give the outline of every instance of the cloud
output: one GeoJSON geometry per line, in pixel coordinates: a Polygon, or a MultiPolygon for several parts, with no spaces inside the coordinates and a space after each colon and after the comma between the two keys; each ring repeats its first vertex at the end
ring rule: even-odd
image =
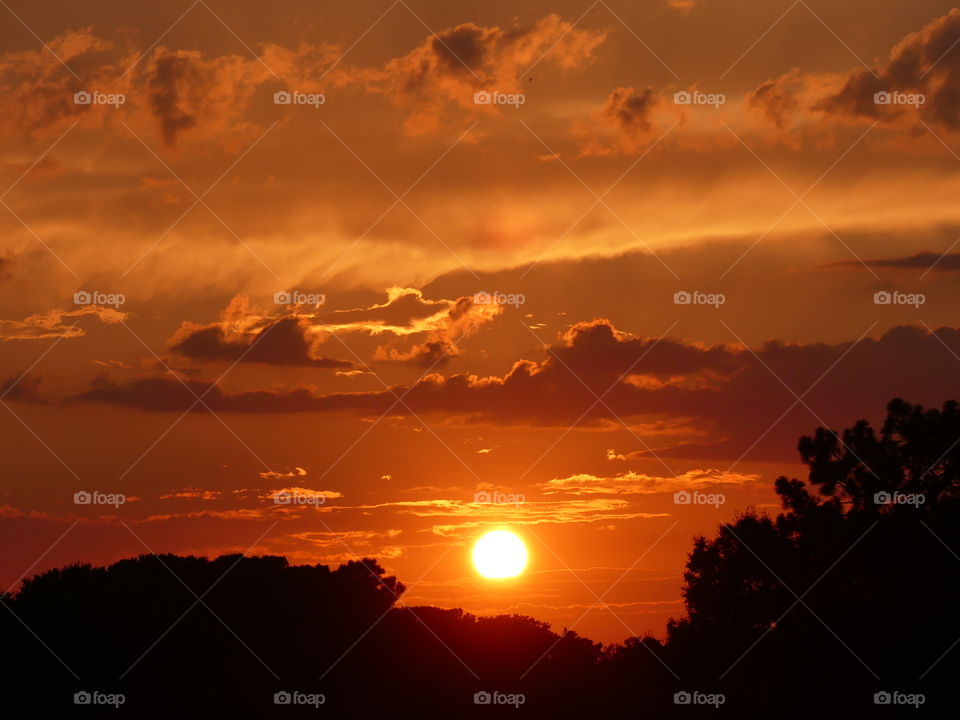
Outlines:
{"type": "Polygon", "coordinates": [[[862,264],[859,260],[842,260],[822,264],[821,267],[852,267],[863,270],[864,265],[875,267],[883,267],[943,271],[960,271],[960,254],[954,253],[946,253],[922,252],[909,256],[865,260],[862,264]]]}
{"type": "Polygon", "coordinates": [[[667,0],[667,6],[677,11],[682,15],[688,14],[697,6],[697,0],[667,0]]]}
{"type": "Polygon", "coordinates": [[[296,467],[292,470],[287,472],[273,471],[267,471],[259,473],[259,477],[268,480],[283,480],[296,477],[302,477],[307,474],[306,470],[300,467],[296,467]]]}
{"type": "Polygon", "coordinates": [[[425,299],[421,290],[415,288],[394,287],[387,289],[387,299],[381,303],[375,303],[369,307],[364,307],[333,311],[322,315],[323,324],[334,326],[339,330],[348,331],[353,330],[364,331],[374,335],[387,332],[399,335],[421,332],[431,328],[430,319],[443,315],[451,306],[451,301],[425,299]]]}
{"type": "Polygon", "coordinates": [[[337,507],[338,512],[364,512],[390,510],[401,514],[430,519],[445,518],[460,520],[449,524],[435,524],[430,529],[432,533],[446,537],[457,537],[474,528],[505,522],[517,525],[561,524],[607,522],[614,520],[643,519],[669,517],[668,513],[651,513],[637,511],[628,500],[610,498],[527,500],[521,504],[511,505],[444,499],[396,501],[365,505],[337,507]]]}
{"type": "Polygon", "coordinates": [[[342,493],[336,491],[322,490],[317,490],[296,486],[291,486],[278,489],[270,492],[263,499],[275,500],[279,496],[296,496],[314,500],[318,500],[322,503],[327,499],[332,499],[345,497],[342,493]]]}
{"type": "Polygon", "coordinates": [[[317,351],[328,335],[310,323],[311,314],[301,314],[296,308],[279,317],[267,315],[253,306],[247,296],[240,294],[233,298],[217,322],[209,325],[199,325],[185,321],[168,343],[169,351],[194,360],[205,361],[258,363],[270,365],[344,369],[353,367],[353,362],[321,356],[317,351]]]}
{"type": "Polygon", "coordinates": [[[368,90],[384,94],[407,114],[404,127],[408,134],[430,134],[459,115],[496,111],[493,106],[475,105],[473,95],[478,91],[518,92],[524,79],[519,76],[536,63],[553,64],[564,70],[579,70],[592,62],[596,48],[606,40],[606,32],[575,29],[571,23],[552,13],[525,27],[504,28],[466,23],[437,32],[405,55],[388,61],[382,69],[365,71],[357,76],[365,81],[368,90]]]}
{"type": "Polygon", "coordinates": [[[22,320],[0,320],[0,341],[45,339],[61,337],[67,339],[81,337],[86,334],[86,330],[78,325],[80,320],[87,317],[94,317],[103,323],[111,325],[122,323],[128,318],[129,314],[110,308],[92,305],[72,310],[52,309],[44,313],[32,315],[22,320]]]}
{"type": "Polygon", "coordinates": [[[309,531],[287,535],[284,539],[293,539],[303,541],[320,548],[334,548],[343,549],[344,545],[368,548],[374,545],[376,541],[391,540],[402,534],[400,529],[389,529],[383,531],[361,530],[342,530],[338,532],[326,531],[309,531]]]}
{"type": "Polygon", "coordinates": [[[666,111],[668,106],[660,95],[651,86],[639,91],[631,87],[617,87],[611,92],[602,108],[595,113],[590,121],[577,123],[573,129],[579,143],[579,153],[581,157],[593,156],[636,155],[645,150],[655,138],[659,114],[666,111]]]}
{"type": "Polygon", "coordinates": [[[749,110],[759,113],[781,130],[788,128],[802,106],[802,97],[805,90],[805,79],[799,69],[795,69],[775,78],[769,79],[747,94],[745,104],[749,110]]]}
{"type": "MultiPolygon", "coordinates": [[[[792,344],[770,341],[750,351],[726,345],[705,346],[676,340],[636,338],[617,331],[609,322],[601,320],[572,326],[539,362],[519,359],[504,376],[429,374],[409,388],[397,386],[388,391],[320,393],[306,385],[285,391],[252,390],[228,394],[199,380],[188,383],[195,393],[209,392],[204,401],[216,412],[346,412],[377,417],[396,404],[394,393],[406,393],[403,407],[393,407],[396,415],[442,413],[444,422],[504,425],[580,426],[616,429],[624,419],[659,454],[711,458],[749,451],[769,459],[791,458],[796,439],[821,421],[844,423],[879,414],[886,400],[897,396],[928,404],[939,404],[944,398],[960,397],[960,376],[955,355],[960,355],[960,330],[942,327],[933,334],[917,327],[897,326],[876,339],[867,337],[857,342],[792,344]],[[800,394],[817,383],[804,401],[817,415],[797,403],[787,387],[800,394]]],[[[177,382],[165,377],[143,378],[118,385],[102,375],[89,389],[69,399],[74,402],[101,402],[152,411],[184,411],[195,403],[193,396],[177,382]]]]}
{"type": "Polygon", "coordinates": [[[198,500],[205,501],[219,500],[223,497],[222,492],[215,490],[211,490],[189,487],[176,490],[171,490],[170,492],[160,495],[160,499],[198,500]]]}
{"type": "Polygon", "coordinates": [[[136,127],[155,126],[168,148],[175,149],[187,133],[199,141],[216,138],[241,147],[258,128],[245,117],[258,88],[270,82],[301,92],[318,92],[351,87],[386,97],[406,114],[404,129],[411,134],[431,133],[453,116],[497,111],[491,106],[475,106],[472,95],[480,89],[516,92],[524,79],[518,76],[537,61],[567,70],[580,70],[592,62],[595,49],[607,38],[604,32],[573,28],[573,24],[552,13],[525,27],[504,28],[466,23],[431,34],[413,49],[376,67],[353,67],[337,62],[344,48],[328,43],[302,43],[293,48],[264,42],[257,57],[236,54],[208,55],[196,49],[174,49],[162,45],[149,49],[147,55],[123,52],[109,41],[95,36],[91,27],[67,31],[47,42],[49,49],[0,53],[0,81],[6,89],[0,98],[0,121],[7,127],[29,135],[52,134],[78,119],[101,124],[112,116],[136,127]],[[73,94],[81,90],[123,93],[129,101],[119,109],[73,103],[73,94]],[[82,81],[63,67],[53,53],[65,61],[82,81]],[[144,104],[131,101],[143,96],[144,104]]]}
{"type": "Polygon", "coordinates": [[[416,364],[427,367],[434,367],[454,356],[461,354],[459,344],[463,339],[474,335],[485,325],[502,313],[502,307],[495,303],[477,304],[471,297],[462,297],[447,306],[446,310],[429,318],[425,324],[426,328],[426,339],[406,349],[401,349],[393,345],[382,345],[375,350],[374,359],[381,362],[416,364]]]}
{"type": "MultiPolygon", "coordinates": [[[[635,338],[616,330],[607,320],[578,323],[560,337],[541,362],[519,359],[505,376],[490,376],[429,374],[410,388],[404,403],[415,412],[443,412],[478,421],[531,422],[539,424],[568,423],[596,403],[592,392],[600,394],[612,388],[610,402],[628,404],[628,399],[650,392],[627,380],[637,377],[660,379],[659,389],[674,389],[692,383],[694,387],[710,387],[743,368],[747,354],[726,346],[702,347],[675,341],[635,338]]],[[[306,385],[286,392],[252,391],[227,394],[205,382],[190,380],[189,385],[196,394],[207,392],[205,403],[215,410],[250,412],[327,411],[384,412],[395,402],[394,394],[388,391],[318,394],[306,385]]],[[[159,410],[187,409],[195,399],[181,384],[166,377],[142,378],[119,386],[105,376],[100,376],[90,390],[77,396],[76,400],[108,402],[159,410]]],[[[584,418],[587,424],[595,423],[610,414],[599,405],[584,418]]],[[[632,416],[644,411],[639,406],[622,410],[632,416]]]]}
{"type": "Polygon", "coordinates": [[[25,376],[18,374],[0,382],[0,398],[8,402],[12,401],[27,402],[35,404],[46,404],[46,400],[40,395],[40,387],[42,383],[42,376],[37,373],[29,373],[25,376]]]}
{"type": "Polygon", "coordinates": [[[259,60],[230,55],[207,59],[199,51],[171,50],[160,47],[153,53],[147,67],[148,102],[166,144],[174,149],[181,134],[188,130],[203,130],[203,135],[222,134],[245,126],[241,118],[258,86],[272,77],[270,70],[259,60]]]}
{"type": "Polygon", "coordinates": [[[426,300],[418,289],[394,287],[388,290],[387,301],[370,306],[323,313],[294,307],[282,310],[279,315],[271,314],[254,306],[247,296],[241,294],[234,297],[217,322],[205,326],[185,321],[167,345],[173,353],[199,361],[238,361],[275,365],[348,369],[354,367],[354,362],[323,357],[319,349],[333,333],[361,333],[373,336],[388,334],[397,337],[375,348],[373,361],[431,366],[460,353],[457,342],[474,334],[503,311],[497,303],[478,304],[468,297],[451,300],[426,300]]]}
{"type": "Polygon", "coordinates": [[[747,474],[712,469],[708,470],[691,470],[675,477],[665,477],[636,473],[632,471],[612,477],[600,477],[587,473],[581,473],[562,478],[551,479],[544,486],[543,494],[594,495],[642,495],[658,493],[667,493],[714,485],[742,485],[757,481],[760,476],[755,474],[747,474]]]}
{"type": "Polygon", "coordinates": [[[103,121],[110,113],[104,106],[74,104],[74,92],[99,89],[103,92],[127,92],[130,83],[121,80],[116,58],[108,56],[113,49],[112,43],[94,36],[90,27],[67,31],[46,43],[48,48],[0,53],[0,82],[5,90],[0,96],[0,126],[30,136],[41,136],[61,132],[72,122],[83,119],[95,124],[103,121]],[[65,69],[57,57],[69,65],[82,81],[65,69]]]}
{"type": "Polygon", "coordinates": [[[960,53],[954,52],[954,47],[960,39],[960,10],[955,8],[917,31],[908,34],[892,48],[884,61],[870,69],[859,67],[845,74],[802,73],[797,69],[763,83],[747,96],[747,106],[763,115],[781,130],[811,121],[818,115],[854,121],[876,121],[888,126],[921,131],[919,120],[951,130],[960,129],[960,53]],[[875,102],[875,95],[882,92],[924,95],[924,102],[918,105],[875,102]]]}
{"type": "Polygon", "coordinates": [[[874,101],[874,93],[885,91],[919,92],[928,96],[920,109],[922,117],[956,131],[960,125],[960,55],[951,52],[960,39],[960,10],[954,8],[947,14],[933,21],[919,31],[909,34],[892,49],[887,62],[876,71],[876,76],[864,69],[855,70],[848,77],[843,89],[835,95],[824,100],[818,107],[828,112],[843,113],[875,119],[888,119],[892,116],[903,115],[912,111],[910,107],[877,105],[874,101]]]}

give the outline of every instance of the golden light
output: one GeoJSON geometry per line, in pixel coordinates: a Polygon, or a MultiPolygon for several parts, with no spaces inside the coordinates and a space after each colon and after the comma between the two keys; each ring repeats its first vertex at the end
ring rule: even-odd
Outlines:
{"type": "Polygon", "coordinates": [[[491,579],[498,579],[514,577],[520,574],[526,565],[528,556],[526,547],[521,539],[515,534],[505,530],[496,530],[486,534],[477,541],[473,548],[472,559],[475,567],[482,576],[491,579]]]}

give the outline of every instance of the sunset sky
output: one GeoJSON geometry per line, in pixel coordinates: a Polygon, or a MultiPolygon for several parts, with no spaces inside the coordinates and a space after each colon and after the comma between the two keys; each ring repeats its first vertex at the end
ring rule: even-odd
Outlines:
{"type": "Polygon", "coordinates": [[[72,562],[107,563],[146,552],[282,554],[295,563],[336,563],[373,556],[408,586],[405,603],[526,614],[605,642],[663,629],[667,618],[682,616],[682,570],[693,539],[751,507],[776,512],[775,477],[804,477],[795,442],[819,425],[844,428],[862,417],[877,421],[893,396],[932,406],[960,394],[960,11],[945,2],[647,0],[439,2],[435,0],[240,3],[182,0],[155,3],[0,1],[0,436],[2,445],[0,590],[38,571],[72,562]],[[469,547],[485,530],[510,528],[526,542],[531,560],[518,579],[490,581],[472,569],[469,547]],[[124,494],[121,506],[74,503],[80,491],[124,494]],[[677,504],[680,491],[723,496],[718,504],[677,504]],[[313,504],[276,504],[277,492],[291,492],[313,504]],[[516,503],[474,502],[484,492],[516,503]]]}

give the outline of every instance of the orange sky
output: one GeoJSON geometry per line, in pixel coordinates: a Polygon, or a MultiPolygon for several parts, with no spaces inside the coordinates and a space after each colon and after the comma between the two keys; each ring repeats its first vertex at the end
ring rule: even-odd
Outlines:
{"type": "Polygon", "coordinates": [[[0,424],[4,464],[0,496],[0,585],[69,561],[104,563],[141,552],[283,554],[299,563],[374,556],[411,587],[406,601],[485,612],[521,612],[608,642],[648,630],[660,635],[667,617],[681,615],[682,569],[692,539],[749,507],[775,510],[772,482],[779,474],[802,476],[795,449],[799,434],[880,417],[890,397],[933,405],[958,394],[960,273],[960,12],[946,3],[777,3],[659,0],[643,2],[324,3],[284,0],[256,9],[218,0],[138,4],[9,1],[0,13],[0,424]],[[469,567],[469,543],[492,526],[512,528],[526,540],[532,560],[523,577],[494,584],[469,567]],[[125,494],[121,507],[74,504],[81,490],[125,494]],[[274,494],[296,487],[321,505],[277,506],[274,494]],[[719,506],[676,504],[678,490],[724,496],[719,506]],[[519,505],[475,503],[483,491],[524,496],[519,505]],[[477,92],[496,94],[502,103],[476,104],[477,92]]]}

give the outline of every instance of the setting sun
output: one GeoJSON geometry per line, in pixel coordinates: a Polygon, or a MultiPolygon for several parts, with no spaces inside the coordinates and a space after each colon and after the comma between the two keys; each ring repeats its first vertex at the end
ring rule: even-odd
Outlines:
{"type": "Polygon", "coordinates": [[[523,542],[517,535],[505,530],[496,530],[488,533],[479,539],[474,547],[472,557],[475,568],[483,576],[490,579],[500,579],[518,576],[527,564],[527,550],[523,542]]]}

